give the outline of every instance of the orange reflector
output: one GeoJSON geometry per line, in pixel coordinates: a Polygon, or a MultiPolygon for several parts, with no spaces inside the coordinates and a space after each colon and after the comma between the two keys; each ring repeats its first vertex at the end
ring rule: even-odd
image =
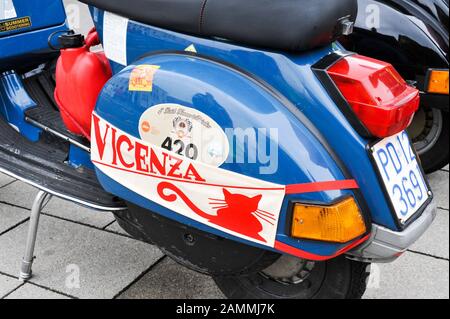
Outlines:
{"type": "Polygon", "coordinates": [[[367,229],[362,215],[357,204],[353,198],[348,198],[335,205],[329,206],[321,206],[300,204],[296,204],[294,207],[292,230],[292,236],[297,238],[324,241],[329,242],[346,243],[366,233],[367,229]]]}
{"type": "Polygon", "coordinates": [[[449,93],[449,71],[447,70],[432,70],[430,71],[429,72],[429,79],[427,91],[428,93],[439,94],[444,94],[448,95],[449,93]]]}

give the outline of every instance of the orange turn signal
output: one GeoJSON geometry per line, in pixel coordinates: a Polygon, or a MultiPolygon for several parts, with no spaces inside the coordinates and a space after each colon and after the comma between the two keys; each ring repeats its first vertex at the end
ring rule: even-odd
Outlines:
{"type": "Polygon", "coordinates": [[[429,73],[428,78],[429,78],[427,90],[428,93],[439,94],[444,94],[449,95],[449,70],[430,70],[429,73]]]}
{"type": "Polygon", "coordinates": [[[292,231],[291,235],[296,238],[341,243],[346,243],[356,238],[365,234],[367,230],[363,216],[358,206],[353,197],[351,197],[331,206],[324,206],[300,204],[295,204],[293,216],[292,231]]]}

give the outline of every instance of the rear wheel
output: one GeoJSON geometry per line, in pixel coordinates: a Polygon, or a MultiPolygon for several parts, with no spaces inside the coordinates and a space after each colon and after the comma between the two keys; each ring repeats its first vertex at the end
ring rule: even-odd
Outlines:
{"type": "Polygon", "coordinates": [[[180,264],[195,271],[209,275],[223,276],[256,273],[266,268],[275,262],[280,256],[279,254],[226,239],[169,219],[128,202],[128,210],[115,213],[118,223],[131,235],[135,238],[156,245],[167,255],[180,264]]]}
{"type": "Polygon", "coordinates": [[[249,299],[311,299],[315,298],[332,299],[354,299],[361,298],[366,288],[366,280],[368,276],[368,264],[349,260],[343,256],[324,262],[312,262],[285,255],[280,255],[275,253],[225,239],[187,226],[153,213],[128,202],[128,211],[116,212],[116,217],[121,226],[136,238],[156,245],[165,253],[177,262],[193,270],[212,276],[220,289],[228,298],[249,299]]]}
{"type": "Polygon", "coordinates": [[[288,256],[283,256],[277,262],[261,272],[244,276],[222,277],[214,277],[215,281],[220,289],[228,298],[235,299],[358,299],[362,297],[366,289],[366,281],[369,274],[369,264],[350,260],[343,256],[324,262],[314,263],[288,256]]]}
{"type": "Polygon", "coordinates": [[[428,173],[441,169],[449,163],[449,148],[448,144],[449,136],[449,124],[448,113],[438,109],[425,108],[421,108],[416,114],[414,119],[408,131],[413,141],[414,146],[420,156],[423,168],[428,173]]]}

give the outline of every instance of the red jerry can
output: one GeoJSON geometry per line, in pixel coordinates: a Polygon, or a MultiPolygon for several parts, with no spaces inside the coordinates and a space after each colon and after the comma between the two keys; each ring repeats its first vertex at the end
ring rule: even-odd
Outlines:
{"type": "Polygon", "coordinates": [[[61,53],[57,63],[56,72],[56,80],[55,99],[59,107],[62,118],[68,130],[74,134],[83,135],[90,140],[91,116],[96,104],[97,99],[102,89],[106,83],[112,76],[112,72],[108,60],[103,52],[90,52],[91,47],[100,44],[99,38],[97,33],[94,28],[88,35],[85,42],[83,35],[67,34],[58,37],[62,46],[61,53]]]}

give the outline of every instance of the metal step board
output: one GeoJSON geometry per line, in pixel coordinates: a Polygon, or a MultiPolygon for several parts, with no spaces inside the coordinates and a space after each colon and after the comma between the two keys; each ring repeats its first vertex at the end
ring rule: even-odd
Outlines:
{"type": "Polygon", "coordinates": [[[25,138],[7,123],[4,119],[0,118],[0,171],[34,186],[48,193],[94,209],[109,211],[123,210],[127,207],[119,198],[104,191],[99,182],[94,171],[85,167],[75,168],[67,162],[70,146],[70,142],[88,151],[91,144],[85,138],[72,134],[66,130],[61,118],[53,97],[53,93],[55,85],[52,68],[34,75],[23,79],[26,90],[38,106],[28,110],[25,115],[28,122],[43,129],[40,140],[34,143],[25,138]]]}
{"type": "Polygon", "coordinates": [[[36,103],[39,106],[29,109],[25,113],[25,120],[31,124],[44,130],[89,152],[90,150],[90,144],[88,140],[82,136],[76,135],[68,131],[62,119],[54,98],[55,81],[53,76],[54,70],[50,68],[30,77],[24,78],[23,82],[26,90],[30,96],[36,103]]]}
{"type": "Polygon", "coordinates": [[[98,181],[94,171],[86,168],[75,168],[67,163],[68,149],[68,144],[59,138],[44,132],[39,142],[34,143],[29,141],[25,138],[2,119],[0,121],[0,171],[34,186],[46,192],[61,198],[95,209],[107,211],[123,210],[125,205],[119,198],[104,191],[98,181]]]}
{"type": "Polygon", "coordinates": [[[88,140],[81,136],[73,134],[67,130],[60,116],[60,113],[49,107],[43,106],[41,105],[34,108],[29,109],[25,111],[25,120],[29,123],[62,139],[90,153],[90,144],[88,140]]]}

